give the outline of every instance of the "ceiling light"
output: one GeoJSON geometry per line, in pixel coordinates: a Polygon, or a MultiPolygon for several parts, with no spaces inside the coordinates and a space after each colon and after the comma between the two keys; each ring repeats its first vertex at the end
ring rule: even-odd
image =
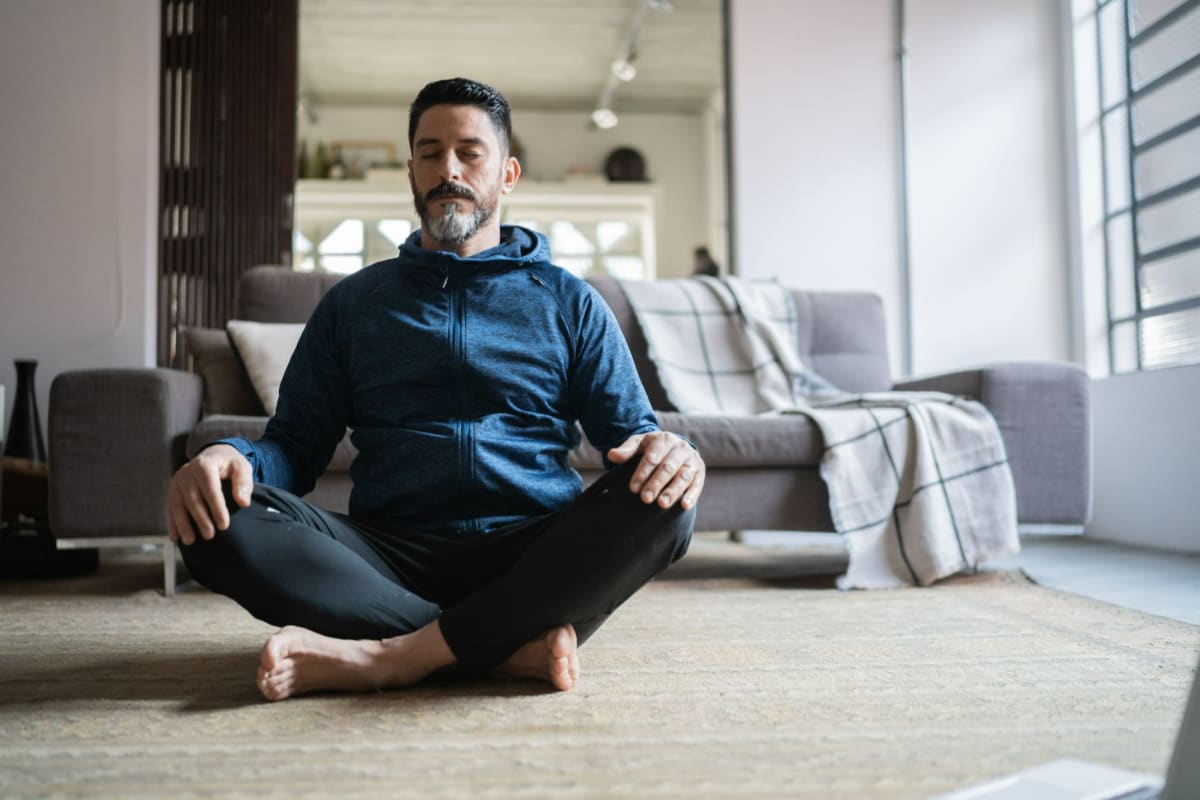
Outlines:
{"type": "Polygon", "coordinates": [[[604,129],[610,129],[615,127],[618,123],[618,116],[609,108],[597,108],[591,115],[592,122],[599,128],[604,129]]]}
{"type": "Polygon", "coordinates": [[[628,59],[622,58],[614,61],[611,66],[612,74],[619,80],[625,82],[631,81],[636,77],[637,71],[634,65],[628,59]]]}

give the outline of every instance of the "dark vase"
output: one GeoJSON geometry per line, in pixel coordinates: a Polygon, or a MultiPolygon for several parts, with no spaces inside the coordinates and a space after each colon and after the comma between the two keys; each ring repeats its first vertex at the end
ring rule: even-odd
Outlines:
{"type": "Polygon", "coordinates": [[[16,360],[17,382],[13,412],[4,448],[4,455],[36,462],[44,462],[47,458],[38,410],[34,378],[37,365],[37,360],[16,360]]]}

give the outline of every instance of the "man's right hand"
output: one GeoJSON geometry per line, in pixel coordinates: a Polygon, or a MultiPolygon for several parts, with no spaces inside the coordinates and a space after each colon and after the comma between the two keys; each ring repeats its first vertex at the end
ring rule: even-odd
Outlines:
{"type": "Polygon", "coordinates": [[[228,445],[215,445],[207,448],[178,470],[171,479],[168,490],[168,533],[171,540],[187,545],[194,543],[196,533],[206,540],[211,540],[218,530],[227,530],[230,520],[221,485],[222,480],[230,479],[233,498],[239,506],[246,507],[250,505],[253,482],[252,470],[248,461],[239,451],[228,445]]]}

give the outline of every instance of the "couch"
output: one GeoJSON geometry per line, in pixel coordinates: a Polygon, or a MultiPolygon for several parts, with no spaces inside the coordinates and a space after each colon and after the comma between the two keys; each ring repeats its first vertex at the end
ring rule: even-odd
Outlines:
{"type": "MultiPolygon", "coordinates": [[[[98,369],[64,372],[52,382],[49,417],[50,525],[61,546],[166,541],[166,486],[173,471],[211,440],[232,435],[259,437],[268,421],[222,331],[189,331],[194,369],[98,369]]],[[[1089,381],[1081,368],[1065,363],[1005,363],[893,383],[888,358],[883,308],[879,297],[865,292],[793,291],[801,322],[799,351],[817,372],[846,391],[939,390],[980,400],[993,413],[1002,432],[1014,476],[1020,522],[1025,526],[1082,526],[1091,511],[1089,381]]],[[[804,416],[739,417],[683,415],[671,406],[647,353],[646,342],[615,279],[595,276],[589,280],[611,307],[626,338],[661,426],[693,440],[705,458],[709,473],[697,520],[697,530],[832,530],[826,489],[816,469],[823,450],[820,434],[804,416]]],[[[286,267],[255,266],[240,279],[235,305],[235,319],[302,323],[338,276],[296,272],[286,267]]],[[[349,467],[356,453],[347,435],[308,499],[331,510],[345,511],[350,491],[349,467]]],[[[569,456],[588,483],[603,469],[599,454],[585,442],[569,456]]],[[[168,591],[173,584],[174,551],[170,547],[165,563],[168,591]]]]}

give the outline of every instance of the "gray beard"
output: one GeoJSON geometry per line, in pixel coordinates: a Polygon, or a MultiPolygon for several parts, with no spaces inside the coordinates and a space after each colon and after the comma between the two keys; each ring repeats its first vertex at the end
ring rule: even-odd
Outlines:
{"type": "Polygon", "coordinates": [[[426,233],[439,243],[449,245],[459,245],[472,238],[490,218],[491,212],[477,205],[472,213],[463,213],[459,203],[451,203],[446,205],[441,215],[435,215],[429,208],[423,209],[422,224],[426,233]]]}

